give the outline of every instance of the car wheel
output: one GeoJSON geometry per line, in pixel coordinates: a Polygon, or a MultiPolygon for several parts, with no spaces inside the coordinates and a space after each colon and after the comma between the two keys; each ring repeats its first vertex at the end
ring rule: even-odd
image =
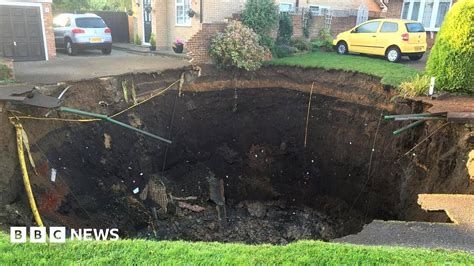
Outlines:
{"type": "Polygon", "coordinates": [[[69,40],[66,40],[65,49],[66,47],[66,53],[71,56],[77,55],[77,49],[74,45],[71,40],[67,39],[69,40]]]}
{"type": "Polygon", "coordinates": [[[342,54],[348,54],[348,48],[346,43],[344,42],[339,42],[337,45],[337,53],[342,54]]]}
{"type": "Polygon", "coordinates": [[[102,54],[106,55],[110,55],[112,51],[112,47],[107,47],[109,48],[105,48],[101,49],[102,53],[102,54]]]}
{"type": "Polygon", "coordinates": [[[409,59],[413,61],[417,61],[421,59],[423,56],[424,55],[416,55],[412,56],[409,56],[409,59]]]}
{"type": "Polygon", "coordinates": [[[390,47],[386,52],[386,59],[390,62],[397,62],[399,61],[401,57],[401,53],[398,47],[390,47]]]}

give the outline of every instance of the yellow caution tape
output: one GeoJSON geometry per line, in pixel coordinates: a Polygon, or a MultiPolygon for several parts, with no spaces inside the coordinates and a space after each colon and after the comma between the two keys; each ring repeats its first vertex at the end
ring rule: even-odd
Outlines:
{"type": "Polygon", "coordinates": [[[36,175],[38,175],[38,174],[35,163],[32,156],[29,143],[28,137],[23,127],[22,129],[22,133],[23,143],[27,152],[28,156],[28,158],[32,167],[33,168],[36,175]]]}
{"type": "Polygon", "coordinates": [[[42,227],[44,226],[35,201],[31,186],[29,177],[25,160],[23,145],[24,145],[23,140],[24,130],[22,124],[17,121],[11,123],[15,125],[17,141],[17,146],[19,161],[23,177],[24,186],[27,194],[31,209],[37,225],[42,227]]]}

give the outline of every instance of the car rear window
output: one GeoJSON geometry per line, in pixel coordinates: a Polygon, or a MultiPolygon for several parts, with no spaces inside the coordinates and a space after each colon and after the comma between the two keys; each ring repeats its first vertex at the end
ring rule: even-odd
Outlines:
{"type": "Polygon", "coordinates": [[[101,18],[76,18],[76,26],[82,28],[106,28],[106,24],[104,22],[101,18]]]}
{"type": "Polygon", "coordinates": [[[425,32],[425,30],[422,24],[420,23],[406,23],[406,27],[408,32],[425,32]]]}

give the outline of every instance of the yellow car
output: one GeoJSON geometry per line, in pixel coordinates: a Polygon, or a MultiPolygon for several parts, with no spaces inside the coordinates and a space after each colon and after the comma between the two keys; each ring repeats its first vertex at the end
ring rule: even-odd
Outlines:
{"type": "Polygon", "coordinates": [[[407,20],[395,19],[374,19],[361,24],[348,31],[340,33],[333,42],[333,44],[339,54],[358,53],[385,56],[388,61],[393,62],[398,62],[402,56],[407,56],[412,60],[417,60],[421,59],[427,48],[426,37],[426,33],[423,26],[420,22],[407,20]]]}

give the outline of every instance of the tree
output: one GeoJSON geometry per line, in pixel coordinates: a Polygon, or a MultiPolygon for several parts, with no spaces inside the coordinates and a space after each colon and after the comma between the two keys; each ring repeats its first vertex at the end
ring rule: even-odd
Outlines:
{"type": "Polygon", "coordinates": [[[93,11],[109,10],[118,11],[128,11],[132,9],[132,0],[53,0],[53,10],[78,11],[86,11],[84,10],[93,11]]]}
{"type": "Polygon", "coordinates": [[[463,92],[474,93],[474,1],[470,0],[461,0],[454,5],[448,13],[437,36],[435,44],[432,50],[427,63],[427,74],[436,77],[436,83],[442,90],[454,92],[463,92]]]}
{"type": "Polygon", "coordinates": [[[80,10],[88,10],[89,8],[89,1],[87,0],[54,0],[52,6],[54,10],[65,10],[69,11],[80,10]]]}
{"type": "Polygon", "coordinates": [[[269,40],[270,32],[277,27],[279,20],[278,6],[274,2],[273,0],[248,0],[245,5],[245,7],[241,15],[242,23],[252,29],[256,33],[261,36],[262,43],[268,47],[273,41],[269,40]]]}

